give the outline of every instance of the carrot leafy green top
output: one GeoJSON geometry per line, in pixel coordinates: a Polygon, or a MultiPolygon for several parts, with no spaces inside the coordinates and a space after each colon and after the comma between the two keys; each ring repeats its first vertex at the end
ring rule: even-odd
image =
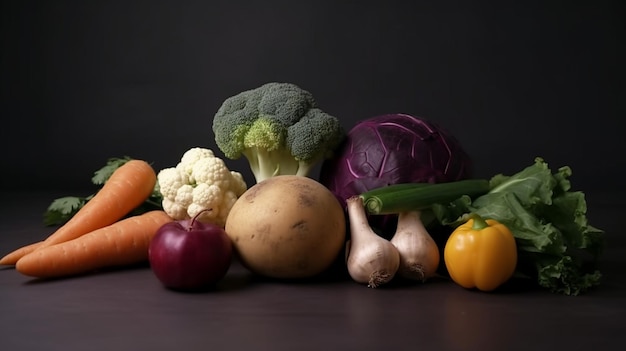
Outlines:
{"type": "MultiPolygon", "coordinates": [[[[96,193],[85,196],[67,196],[54,199],[43,214],[43,223],[47,226],[52,226],[63,225],[77,213],[87,202],[93,198],[96,193]]],[[[104,185],[114,172],[133,158],[127,156],[119,157],[110,158],[104,166],[95,172],[91,179],[92,183],[100,188],[104,185]]],[[[158,210],[162,209],[161,201],[163,200],[157,185],[149,198],[141,205],[133,211],[130,215],[135,215],[144,213],[153,210],[158,210]]]]}

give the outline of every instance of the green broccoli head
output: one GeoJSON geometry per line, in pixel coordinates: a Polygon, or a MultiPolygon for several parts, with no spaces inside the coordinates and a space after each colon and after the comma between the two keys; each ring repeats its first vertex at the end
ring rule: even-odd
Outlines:
{"type": "Polygon", "coordinates": [[[307,176],[318,162],[332,155],[345,136],[345,132],[338,119],[319,109],[311,93],[293,84],[272,82],[251,90],[245,91],[226,99],[213,118],[213,128],[216,144],[228,159],[237,159],[244,155],[249,163],[257,182],[276,175],[289,174],[307,176]]]}

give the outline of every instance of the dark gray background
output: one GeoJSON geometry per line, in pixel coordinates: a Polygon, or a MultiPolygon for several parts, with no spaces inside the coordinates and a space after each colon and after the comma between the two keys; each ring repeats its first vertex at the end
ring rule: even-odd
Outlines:
{"type": "MultiPolygon", "coordinates": [[[[1,1],[0,111],[2,118],[0,145],[1,176],[0,191],[24,189],[75,192],[90,190],[90,175],[111,157],[127,155],[151,161],[157,169],[173,166],[185,150],[193,146],[215,148],[211,128],[212,116],[225,98],[270,81],[293,82],[313,93],[323,110],[340,118],[347,130],[358,120],[385,113],[404,112],[426,117],[445,127],[461,141],[474,160],[477,176],[516,172],[541,155],[555,168],[567,164],[574,169],[573,186],[590,194],[614,194],[609,200],[622,202],[625,140],[622,120],[626,113],[624,1],[523,1],[513,5],[500,2],[359,1],[1,1]]],[[[240,171],[251,181],[245,160],[228,161],[229,167],[240,171]]]]}

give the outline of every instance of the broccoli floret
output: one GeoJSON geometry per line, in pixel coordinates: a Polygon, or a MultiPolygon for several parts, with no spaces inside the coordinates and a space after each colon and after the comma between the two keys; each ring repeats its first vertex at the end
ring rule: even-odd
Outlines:
{"type": "Polygon", "coordinates": [[[227,158],[238,159],[243,155],[247,159],[257,183],[276,175],[291,175],[308,176],[314,167],[324,159],[329,158],[345,137],[345,131],[337,118],[326,113],[319,109],[311,93],[291,83],[283,83],[271,82],[254,89],[242,92],[225,100],[214,116],[212,127],[217,145],[227,158]]]}

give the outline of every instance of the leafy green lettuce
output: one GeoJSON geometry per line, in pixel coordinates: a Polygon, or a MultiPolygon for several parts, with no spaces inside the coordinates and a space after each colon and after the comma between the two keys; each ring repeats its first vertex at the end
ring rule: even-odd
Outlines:
{"type": "Polygon", "coordinates": [[[474,199],[465,196],[447,205],[433,205],[433,213],[441,224],[455,227],[465,222],[468,218],[469,213],[474,212],[485,218],[492,218],[506,225],[515,236],[518,247],[518,260],[517,275],[535,279],[539,285],[553,292],[569,295],[577,295],[600,283],[601,275],[597,268],[598,259],[604,246],[604,231],[589,225],[586,215],[587,207],[584,192],[572,191],[569,179],[572,173],[570,167],[561,167],[554,173],[542,158],[536,158],[534,164],[511,176],[499,174],[490,179],[490,192],[474,199]]]}

